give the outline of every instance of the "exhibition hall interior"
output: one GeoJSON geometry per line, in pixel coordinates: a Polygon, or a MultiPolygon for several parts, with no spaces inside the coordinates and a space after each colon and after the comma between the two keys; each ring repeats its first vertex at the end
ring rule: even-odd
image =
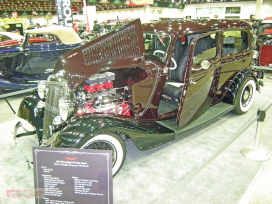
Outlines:
{"type": "Polygon", "coordinates": [[[272,198],[272,13],[272,0],[86,0],[0,0],[0,127],[2,146],[1,151],[0,204],[88,204],[188,204],[272,204],[272,198]]]}

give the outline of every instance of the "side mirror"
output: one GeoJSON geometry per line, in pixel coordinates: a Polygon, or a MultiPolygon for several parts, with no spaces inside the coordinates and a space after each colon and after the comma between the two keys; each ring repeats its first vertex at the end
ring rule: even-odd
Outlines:
{"type": "Polygon", "coordinates": [[[199,68],[192,68],[193,72],[194,71],[206,70],[210,68],[210,62],[207,60],[203,60],[200,65],[202,66],[199,68]]]}

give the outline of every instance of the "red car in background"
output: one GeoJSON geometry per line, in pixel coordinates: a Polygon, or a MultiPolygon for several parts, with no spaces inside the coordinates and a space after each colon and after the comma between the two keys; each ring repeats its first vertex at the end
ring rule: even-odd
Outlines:
{"type": "Polygon", "coordinates": [[[23,39],[23,35],[22,37],[21,35],[10,32],[0,32],[0,46],[5,46],[16,45],[21,43],[23,39]]]}
{"type": "Polygon", "coordinates": [[[254,57],[254,63],[255,67],[258,67],[262,69],[268,69],[272,68],[272,20],[266,20],[268,19],[264,20],[263,20],[258,27],[257,33],[257,38],[256,49],[254,57]]]}
{"type": "MultiPolygon", "coordinates": [[[[0,32],[0,46],[6,46],[17,45],[23,42],[23,36],[15,33],[9,32],[0,32]]],[[[48,38],[34,37],[36,38],[31,38],[30,37],[29,42],[33,43],[40,42],[45,42],[50,40],[48,38]]]]}

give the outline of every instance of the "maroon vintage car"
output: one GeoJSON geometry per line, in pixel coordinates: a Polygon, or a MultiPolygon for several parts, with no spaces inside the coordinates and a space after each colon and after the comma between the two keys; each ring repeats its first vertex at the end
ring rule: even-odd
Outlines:
{"type": "MultiPolygon", "coordinates": [[[[119,28],[61,56],[55,68],[54,74],[49,77],[47,81],[42,81],[37,89],[24,98],[20,106],[18,115],[32,125],[37,134],[41,146],[69,148],[94,149],[112,150],[113,160],[113,174],[117,173],[125,160],[126,154],[125,140],[131,139],[139,150],[147,150],[166,143],[202,126],[217,117],[231,111],[240,114],[246,113],[250,108],[253,102],[256,90],[259,90],[258,72],[252,70],[251,65],[253,52],[252,47],[252,34],[251,27],[247,22],[232,20],[203,20],[181,21],[151,23],[142,25],[139,19],[119,28]]],[[[17,123],[14,136],[18,138],[27,134],[17,134],[21,123],[17,123]]]]}

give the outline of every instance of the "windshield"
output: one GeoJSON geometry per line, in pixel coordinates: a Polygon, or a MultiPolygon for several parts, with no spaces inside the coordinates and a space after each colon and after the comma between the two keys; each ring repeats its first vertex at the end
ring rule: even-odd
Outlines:
{"type": "Polygon", "coordinates": [[[145,32],[143,33],[144,37],[145,47],[145,53],[151,55],[158,56],[156,57],[162,61],[164,61],[166,57],[166,56],[171,40],[169,35],[163,32],[155,31],[153,32],[145,32]]]}

